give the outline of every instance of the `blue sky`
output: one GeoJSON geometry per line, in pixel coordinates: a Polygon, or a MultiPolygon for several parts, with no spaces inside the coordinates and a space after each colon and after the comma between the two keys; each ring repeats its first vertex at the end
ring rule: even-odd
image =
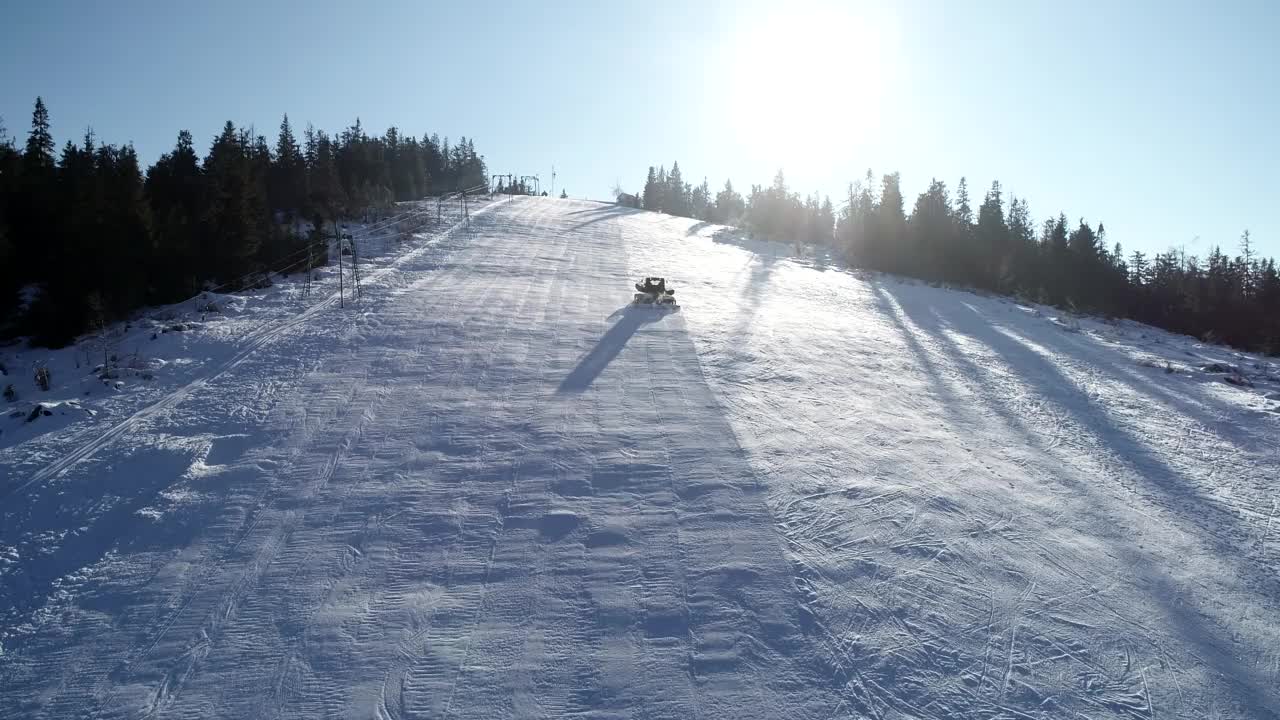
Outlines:
{"type": "Polygon", "coordinates": [[[102,141],[133,143],[147,163],[172,146],[178,129],[191,129],[203,151],[225,120],[252,125],[273,140],[281,115],[334,132],[360,118],[367,129],[473,137],[494,171],[551,176],[574,197],[605,198],[615,182],[636,190],[648,165],[679,160],[687,180],[764,184],[783,167],[794,190],[838,195],[866,171],[900,171],[909,202],[935,175],[953,185],[967,175],[976,202],[993,179],[1029,201],[1036,220],[1059,213],[1106,224],[1109,241],[1150,252],[1178,245],[1201,254],[1214,242],[1234,251],[1245,227],[1263,253],[1280,256],[1276,169],[1280,153],[1280,2],[1090,2],[905,0],[901,2],[612,2],[572,1],[457,3],[387,0],[370,8],[339,2],[49,2],[6,4],[0,47],[0,113],[11,136],[25,137],[34,96],[44,95],[59,145],[91,125],[102,141]]]}

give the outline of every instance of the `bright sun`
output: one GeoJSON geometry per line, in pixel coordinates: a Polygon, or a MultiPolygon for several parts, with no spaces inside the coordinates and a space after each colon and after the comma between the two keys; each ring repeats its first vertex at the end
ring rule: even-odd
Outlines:
{"type": "Polygon", "coordinates": [[[873,130],[886,85],[882,25],[868,15],[830,4],[812,5],[801,3],[751,20],[730,38],[726,60],[731,81],[727,86],[729,96],[725,105],[738,142],[770,159],[791,166],[811,163],[867,141],[866,134],[873,130]]]}

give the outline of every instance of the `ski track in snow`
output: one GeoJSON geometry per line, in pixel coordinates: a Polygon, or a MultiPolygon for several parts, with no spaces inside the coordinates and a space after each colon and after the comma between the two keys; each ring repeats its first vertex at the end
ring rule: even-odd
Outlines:
{"type": "Polygon", "coordinates": [[[472,220],[396,257],[364,278],[364,298],[342,311],[330,295],[298,314],[268,317],[210,369],[136,409],[0,450],[0,463],[30,473],[3,497],[0,573],[0,718],[345,717],[941,718],[1274,717],[1280,702],[1280,550],[1274,534],[1279,418],[1250,391],[1138,364],[1139,356],[1220,352],[1140,326],[1091,323],[1072,333],[1031,307],[788,259],[777,246],[740,240],[706,224],[593,203],[522,197],[484,207],[472,220]],[[656,271],[673,280],[683,311],[627,310],[630,282],[656,271]]]}

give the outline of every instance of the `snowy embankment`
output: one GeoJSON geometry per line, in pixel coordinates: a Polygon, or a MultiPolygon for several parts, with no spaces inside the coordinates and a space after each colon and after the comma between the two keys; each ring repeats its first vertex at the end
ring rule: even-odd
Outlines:
{"type": "Polygon", "coordinates": [[[183,331],[157,334],[141,323],[118,346],[139,368],[118,388],[87,377],[95,349],[53,356],[54,391],[21,390],[22,397],[79,402],[70,414],[8,419],[0,439],[0,717],[556,717],[587,712],[616,717],[1273,717],[1280,699],[1280,527],[1276,527],[1280,390],[1277,364],[1135,325],[1063,318],[1055,311],[803,263],[691,221],[590,203],[524,197],[484,208],[468,227],[388,248],[366,272],[362,300],[339,310],[330,278],[303,299],[295,283],[217,301],[222,311],[183,331]],[[628,311],[631,281],[646,273],[672,278],[682,312],[628,311]]]}

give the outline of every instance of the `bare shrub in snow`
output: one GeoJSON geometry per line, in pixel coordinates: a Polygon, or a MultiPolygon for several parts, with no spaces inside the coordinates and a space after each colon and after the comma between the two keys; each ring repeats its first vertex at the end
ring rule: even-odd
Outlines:
{"type": "Polygon", "coordinates": [[[43,391],[49,391],[51,387],[51,372],[46,366],[38,366],[35,370],[34,375],[34,379],[37,386],[43,391]]]}

